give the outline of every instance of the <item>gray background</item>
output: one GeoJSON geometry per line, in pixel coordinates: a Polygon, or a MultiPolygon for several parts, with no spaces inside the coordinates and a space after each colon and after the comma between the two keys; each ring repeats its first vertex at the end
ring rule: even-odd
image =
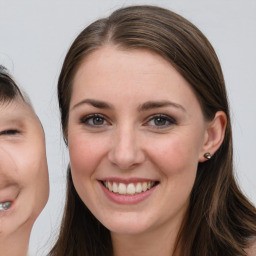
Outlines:
{"type": "Polygon", "coordinates": [[[25,89],[31,98],[36,111],[40,118],[45,129],[47,146],[47,151],[51,188],[49,202],[34,226],[31,238],[30,249],[31,255],[44,255],[53,242],[58,230],[64,203],[66,166],[68,162],[68,156],[61,136],[60,121],[56,93],[56,86],[59,72],[67,50],[77,34],[94,20],[107,15],[117,8],[133,4],[151,4],[166,7],[182,15],[191,21],[203,31],[213,45],[219,57],[223,70],[227,86],[231,107],[233,127],[235,163],[236,175],[242,189],[249,198],[256,204],[256,172],[254,162],[256,155],[256,102],[255,98],[256,92],[255,79],[256,67],[256,0],[250,0],[175,0],[128,1],[120,0],[96,0],[90,1],[74,0],[70,1],[66,0],[0,0],[0,63],[6,66],[14,76],[21,87],[25,89]]]}

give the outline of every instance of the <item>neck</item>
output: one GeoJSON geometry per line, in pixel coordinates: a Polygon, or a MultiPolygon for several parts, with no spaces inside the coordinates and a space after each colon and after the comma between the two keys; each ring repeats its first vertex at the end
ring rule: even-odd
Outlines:
{"type": "Polygon", "coordinates": [[[166,256],[176,256],[180,255],[178,252],[179,250],[175,250],[176,240],[179,229],[180,226],[175,228],[170,231],[170,229],[153,230],[153,231],[142,234],[134,235],[135,234],[126,235],[111,233],[112,240],[113,246],[114,256],[153,256],[157,255],[166,256]],[[176,251],[174,255],[174,250],[176,251]]]}
{"type": "Polygon", "coordinates": [[[8,256],[27,256],[28,250],[29,240],[30,236],[30,232],[27,232],[23,230],[19,230],[9,235],[5,235],[0,233],[0,249],[1,255],[8,256]]]}

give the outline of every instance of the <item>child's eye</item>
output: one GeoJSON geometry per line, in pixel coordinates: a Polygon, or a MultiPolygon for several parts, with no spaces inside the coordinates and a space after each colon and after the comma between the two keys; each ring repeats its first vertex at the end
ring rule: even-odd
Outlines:
{"type": "Polygon", "coordinates": [[[13,129],[8,129],[10,130],[5,130],[0,132],[0,135],[15,135],[20,134],[20,131],[13,129]]]}
{"type": "Polygon", "coordinates": [[[148,121],[143,125],[145,126],[149,126],[158,129],[162,129],[170,127],[171,125],[176,124],[176,120],[173,118],[167,115],[160,114],[156,114],[158,115],[151,116],[148,121]]]}
{"type": "Polygon", "coordinates": [[[81,123],[82,123],[88,126],[93,127],[98,127],[96,128],[101,127],[106,125],[110,125],[109,124],[106,120],[103,115],[97,114],[93,114],[86,116],[81,119],[81,123]]]}

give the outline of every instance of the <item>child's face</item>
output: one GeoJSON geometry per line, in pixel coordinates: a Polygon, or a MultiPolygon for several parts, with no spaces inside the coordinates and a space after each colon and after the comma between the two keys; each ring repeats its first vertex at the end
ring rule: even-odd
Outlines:
{"type": "Polygon", "coordinates": [[[0,237],[10,234],[18,230],[22,230],[25,228],[31,228],[35,220],[42,210],[47,201],[49,193],[49,189],[48,172],[46,156],[44,132],[39,120],[30,106],[20,100],[15,100],[9,103],[0,103],[0,237]]]}

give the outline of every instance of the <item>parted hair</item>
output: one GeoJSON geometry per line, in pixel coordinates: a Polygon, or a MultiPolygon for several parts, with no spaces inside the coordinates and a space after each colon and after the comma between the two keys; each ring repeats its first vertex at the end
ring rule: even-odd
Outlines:
{"type": "MultiPolygon", "coordinates": [[[[234,177],[233,166],[232,134],[229,108],[224,80],[220,64],[214,49],[200,30],[183,17],[169,10],[153,6],[132,6],[120,9],[114,12],[107,18],[98,20],[87,27],[80,33],[71,46],[64,61],[58,82],[58,96],[64,140],[68,143],[68,131],[67,126],[69,115],[69,107],[74,77],[82,61],[91,53],[105,45],[114,45],[122,49],[130,50],[135,49],[144,49],[158,54],[168,61],[189,83],[199,101],[206,120],[212,120],[217,111],[224,111],[227,117],[227,124],[223,143],[211,160],[198,164],[197,176],[190,197],[190,204],[176,240],[176,248],[181,248],[181,256],[215,256],[219,255],[232,256],[246,256],[245,250],[250,244],[251,239],[256,236],[256,209],[241,192],[234,177]]],[[[67,199],[59,236],[49,255],[54,256],[113,256],[110,233],[91,213],[79,197],[73,185],[70,167],[67,169],[67,199]]]]}

